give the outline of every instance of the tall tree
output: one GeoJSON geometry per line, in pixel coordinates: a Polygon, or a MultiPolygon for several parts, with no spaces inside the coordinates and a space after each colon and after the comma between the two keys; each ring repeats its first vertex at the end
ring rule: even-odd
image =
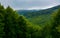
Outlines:
{"type": "Polygon", "coordinates": [[[52,32],[51,33],[53,38],[60,38],[60,31],[59,33],[57,27],[60,26],[60,9],[59,9],[54,19],[53,27],[52,28],[52,32]]]}
{"type": "Polygon", "coordinates": [[[20,33],[21,35],[17,37],[20,38],[26,38],[26,27],[27,29],[26,25],[27,27],[27,22],[23,16],[20,16],[18,20],[18,22],[20,29],[20,33]]]}
{"type": "Polygon", "coordinates": [[[4,30],[5,34],[4,38],[16,38],[15,27],[16,29],[17,22],[16,24],[17,15],[15,11],[13,11],[13,9],[8,6],[6,9],[6,13],[4,19],[5,19],[5,23],[4,30]]]}
{"type": "Polygon", "coordinates": [[[4,30],[4,23],[5,25],[4,21],[5,11],[4,7],[0,4],[0,38],[2,38],[4,34],[3,28],[4,30]]]}

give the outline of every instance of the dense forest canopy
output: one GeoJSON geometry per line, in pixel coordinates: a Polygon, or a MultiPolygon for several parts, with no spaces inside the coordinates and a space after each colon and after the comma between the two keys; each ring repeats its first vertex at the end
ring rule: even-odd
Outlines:
{"type": "Polygon", "coordinates": [[[51,20],[51,14],[56,12],[54,12],[54,11],[60,8],[60,5],[59,5],[46,9],[44,9],[40,10],[42,9],[38,10],[16,10],[19,14],[25,16],[28,20],[36,25],[36,24],[41,26],[46,24],[47,20],[49,23],[51,20]]]}
{"type": "Polygon", "coordinates": [[[4,6],[3,7],[0,3],[0,38],[60,38],[60,8],[54,11],[54,13],[52,12],[54,14],[51,14],[51,20],[46,22],[45,24],[41,26],[37,24],[36,25],[33,23],[29,22],[29,21],[25,16],[21,15],[20,15],[9,6],[5,9],[4,6]]]}

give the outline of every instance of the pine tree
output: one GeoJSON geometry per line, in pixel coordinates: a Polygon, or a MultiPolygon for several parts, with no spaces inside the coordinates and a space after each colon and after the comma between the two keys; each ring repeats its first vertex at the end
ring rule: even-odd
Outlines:
{"type": "Polygon", "coordinates": [[[0,4],[0,38],[2,38],[4,34],[3,28],[4,30],[4,23],[5,25],[4,20],[5,10],[3,6],[0,4]]]}
{"type": "Polygon", "coordinates": [[[18,22],[20,29],[20,37],[19,34],[17,38],[26,38],[26,29],[27,23],[24,17],[22,16],[20,16],[18,20],[18,22]]]}
{"type": "Polygon", "coordinates": [[[51,34],[52,32],[52,37],[55,38],[60,38],[60,31],[59,33],[57,27],[60,26],[60,9],[59,9],[56,16],[55,16],[53,25],[52,30],[51,34]]]}
{"type": "Polygon", "coordinates": [[[15,11],[13,11],[13,9],[8,6],[6,10],[6,14],[4,18],[5,18],[5,23],[4,30],[5,34],[4,38],[16,38],[16,33],[14,32],[18,30],[15,29],[17,24],[16,21],[17,17],[18,17],[15,11]]]}

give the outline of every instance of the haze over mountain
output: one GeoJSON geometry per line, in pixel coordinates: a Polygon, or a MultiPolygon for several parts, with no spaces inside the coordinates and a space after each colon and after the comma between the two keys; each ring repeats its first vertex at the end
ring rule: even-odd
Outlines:
{"type": "Polygon", "coordinates": [[[45,25],[47,23],[45,22],[50,22],[51,18],[52,18],[51,15],[53,13],[55,13],[53,12],[60,8],[60,5],[50,8],[41,10],[17,10],[17,12],[21,15],[26,16],[24,17],[29,18],[27,19],[33,23],[33,24],[42,25],[42,24],[45,25]]]}
{"type": "Polygon", "coordinates": [[[0,7],[0,38],[60,38],[60,0],[0,0],[0,4],[1,2],[0,7]]]}
{"type": "Polygon", "coordinates": [[[19,10],[23,10],[30,9],[28,10],[35,9],[43,9],[50,8],[57,5],[60,5],[60,0],[0,0],[0,2],[3,6],[4,4],[4,8],[5,7],[9,6],[16,10],[21,9],[19,10]]]}
{"type": "Polygon", "coordinates": [[[60,7],[60,5],[56,6],[51,8],[39,10],[17,10],[17,12],[25,16],[28,16],[28,14],[34,15],[36,12],[36,15],[46,14],[50,14],[51,13],[57,9],[59,9],[60,7]]]}

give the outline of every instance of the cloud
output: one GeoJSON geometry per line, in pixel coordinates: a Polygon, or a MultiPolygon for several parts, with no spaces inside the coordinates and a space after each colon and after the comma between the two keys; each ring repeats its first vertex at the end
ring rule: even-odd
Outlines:
{"type": "Polygon", "coordinates": [[[2,6],[3,4],[6,8],[8,5],[15,9],[33,9],[31,8],[35,9],[36,7],[36,9],[41,8],[45,8],[58,5],[59,3],[60,5],[59,1],[60,3],[60,0],[0,0],[0,1],[2,4],[2,6]]]}

